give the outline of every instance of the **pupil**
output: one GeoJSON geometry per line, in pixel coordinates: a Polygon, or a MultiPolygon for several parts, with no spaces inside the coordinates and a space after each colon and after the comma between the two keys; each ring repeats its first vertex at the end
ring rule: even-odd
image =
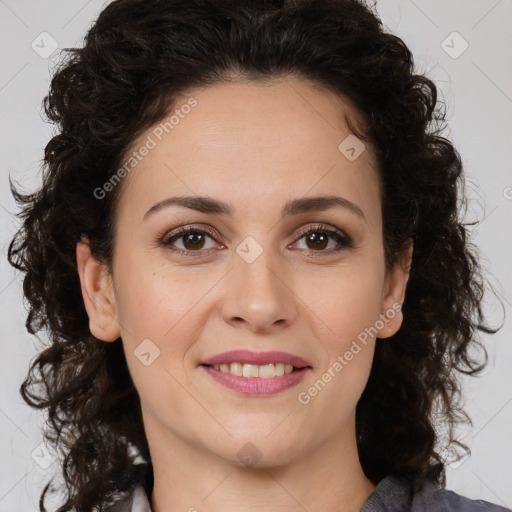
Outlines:
{"type": "Polygon", "coordinates": [[[308,238],[309,241],[312,241],[317,248],[325,248],[325,243],[327,239],[327,237],[323,234],[316,233],[312,233],[308,238]]]}
{"type": "Polygon", "coordinates": [[[192,249],[196,248],[197,250],[197,244],[202,242],[204,240],[201,240],[203,236],[202,234],[198,233],[189,233],[191,234],[185,235],[185,244],[184,244],[187,249],[192,248],[192,249]],[[188,244],[192,242],[192,247],[187,247],[187,243],[188,244]],[[199,242],[197,240],[199,238],[199,242]],[[194,239],[196,239],[196,240],[195,242],[194,239]]]}

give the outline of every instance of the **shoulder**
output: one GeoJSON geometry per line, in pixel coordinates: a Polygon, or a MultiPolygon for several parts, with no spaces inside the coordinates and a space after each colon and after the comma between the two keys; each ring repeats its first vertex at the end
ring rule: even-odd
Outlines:
{"type": "Polygon", "coordinates": [[[458,494],[451,490],[445,489],[436,489],[432,483],[428,482],[422,491],[416,493],[413,497],[412,507],[411,512],[428,512],[432,511],[447,512],[511,512],[511,509],[503,506],[480,499],[474,500],[458,494]]]}
{"type": "Polygon", "coordinates": [[[433,482],[427,481],[419,491],[413,492],[411,482],[390,475],[379,482],[376,488],[361,509],[361,512],[512,512],[512,509],[482,500],[473,500],[446,489],[437,489],[433,482]]]}

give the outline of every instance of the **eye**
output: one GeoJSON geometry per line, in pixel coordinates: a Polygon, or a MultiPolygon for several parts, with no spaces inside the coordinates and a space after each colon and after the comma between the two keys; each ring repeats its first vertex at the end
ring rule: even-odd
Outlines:
{"type": "Polygon", "coordinates": [[[175,241],[180,241],[184,244],[182,249],[178,247],[178,250],[170,248],[172,251],[180,253],[186,256],[190,255],[191,252],[200,252],[205,249],[204,245],[206,237],[214,239],[215,234],[209,230],[202,229],[191,227],[186,227],[184,228],[180,228],[162,239],[161,244],[165,247],[173,246],[175,241]]]}
{"type": "Polygon", "coordinates": [[[321,225],[317,225],[309,228],[300,234],[299,241],[305,238],[306,247],[306,251],[320,253],[318,256],[322,255],[335,253],[345,248],[351,248],[353,245],[351,238],[340,230],[336,228],[325,227],[321,225]],[[339,247],[332,250],[325,250],[329,243],[329,239],[333,239],[337,242],[339,247]]]}
{"type": "MultiPolygon", "coordinates": [[[[297,244],[300,240],[304,239],[307,246],[304,250],[314,253],[320,253],[317,256],[332,254],[344,249],[354,247],[351,238],[337,228],[315,225],[299,233],[299,238],[292,246],[297,244]],[[336,240],[338,247],[333,250],[324,250],[328,247],[330,239],[336,240]]],[[[195,256],[210,248],[204,246],[207,238],[215,240],[217,235],[211,230],[190,226],[177,229],[162,238],[159,244],[174,252],[186,256],[195,256]],[[183,247],[176,247],[176,242],[180,242],[183,247]]],[[[225,247],[221,244],[216,247],[221,249],[225,247]]]]}

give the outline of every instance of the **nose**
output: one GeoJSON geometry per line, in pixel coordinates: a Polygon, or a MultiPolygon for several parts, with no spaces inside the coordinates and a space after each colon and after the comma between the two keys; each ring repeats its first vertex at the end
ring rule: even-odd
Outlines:
{"type": "Polygon", "coordinates": [[[293,291],[293,279],[290,272],[286,272],[283,268],[286,263],[279,265],[266,256],[266,250],[254,261],[249,263],[237,255],[234,256],[233,267],[225,279],[225,290],[222,307],[222,316],[225,322],[235,327],[248,329],[256,333],[273,332],[288,327],[297,319],[297,297],[293,291]]]}

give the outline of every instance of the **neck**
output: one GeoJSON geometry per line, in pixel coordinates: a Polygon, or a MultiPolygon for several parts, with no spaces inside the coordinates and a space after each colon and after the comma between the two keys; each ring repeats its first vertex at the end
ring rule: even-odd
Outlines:
{"type": "Polygon", "coordinates": [[[274,512],[295,512],[299,509],[308,510],[321,510],[327,512],[358,512],[376,487],[364,474],[358,458],[355,433],[355,420],[347,430],[319,445],[306,454],[290,459],[289,463],[282,465],[259,467],[240,466],[196,446],[192,446],[167,431],[165,438],[170,441],[162,443],[162,436],[147,427],[148,441],[151,449],[151,438],[158,439],[158,449],[151,450],[154,475],[154,484],[151,502],[153,512],[185,511],[194,512],[233,512],[241,510],[252,512],[267,510],[274,512]]]}

